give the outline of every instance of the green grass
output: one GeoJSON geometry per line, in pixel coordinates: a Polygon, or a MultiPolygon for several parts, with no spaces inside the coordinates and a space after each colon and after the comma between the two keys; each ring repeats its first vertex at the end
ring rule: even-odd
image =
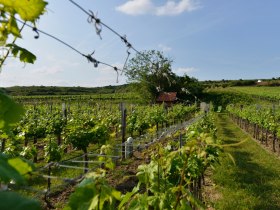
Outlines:
{"type": "Polygon", "coordinates": [[[218,137],[222,139],[224,144],[228,144],[237,143],[241,141],[248,140],[244,143],[234,147],[225,147],[225,152],[231,154],[235,160],[235,165],[226,153],[221,158],[221,165],[217,166],[213,174],[213,180],[216,185],[216,189],[220,195],[218,200],[214,204],[214,209],[267,209],[271,210],[276,209],[280,209],[280,160],[265,150],[247,135],[240,130],[225,114],[218,114],[217,120],[218,132],[218,137]]]}

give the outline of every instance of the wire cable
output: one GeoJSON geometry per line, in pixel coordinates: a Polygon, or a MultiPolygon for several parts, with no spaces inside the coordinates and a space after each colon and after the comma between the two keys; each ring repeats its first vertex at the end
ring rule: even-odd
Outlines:
{"type": "Polygon", "coordinates": [[[110,67],[114,70],[116,71],[117,75],[117,83],[118,81],[119,74],[120,68],[119,70],[116,66],[112,66],[112,65],[102,61],[100,61],[96,59],[91,55],[93,55],[95,51],[92,53],[87,55],[83,53],[74,47],[62,40],[51,34],[39,29],[36,27],[28,24],[19,19],[15,18],[16,20],[17,21],[32,29],[36,34],[34,37],[36,39],[38,39],[40,37],[40,33],[41,33],[57,41],[66,46],[80,55],[86,58],[87,58],[88,62],[89,62],[93,63],[95,68],[97,68],[99,64],[101,64],[110,67]]]}
{"type": "Polygon", "coordinates": [[[95,23],[96,33],[101,37],[102,26],[106,27],[109,30],[119,37],[125,44],[130,50],[130,48],[132,49],[137,53],[139,54],[148,61],[153,64],[155,64],[144,55],[134,47],[132,45],[127,39],[126,35],[123,36],[111,27],[103,22],[95,15],[94,14],[91,10],[87,11],[81,6],[79,4],[72,0],[67,0],[69,1],[74,5],[77,7],[86,14],[88,15],[88,22],[91,23],[94,21],[95,21],[95,23]]]}

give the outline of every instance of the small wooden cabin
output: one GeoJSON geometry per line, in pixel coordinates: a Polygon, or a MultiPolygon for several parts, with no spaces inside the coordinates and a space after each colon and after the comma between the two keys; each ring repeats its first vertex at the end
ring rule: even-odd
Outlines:
{"type": "Polygon", "coordinates": [[[161,92],[157,98],[156,101],[157,104],[161,104],[164,103],[169,107],[176,103],[177,99],[177,92],[161,92]]]}

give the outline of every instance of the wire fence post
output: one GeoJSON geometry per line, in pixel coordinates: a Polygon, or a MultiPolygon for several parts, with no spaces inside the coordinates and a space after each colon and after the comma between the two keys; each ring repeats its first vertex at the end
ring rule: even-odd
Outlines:
{"type": "Polygon", "coordinates": [[[50,174],[51,176],[51,165],[49,165],[48,168],[48,176],[49,176],[47,180],[47,193],[49,194],[50,193],[51,183],[50,174]]]}
{"type": "Polygon", "coordinates": [[[120,103],[121,117],[121,127],[122,143],[122,159],[125,159],[125,141],[126,141],[125,137],[126,133],[125,134],[126,128],[126,109],[123,102],[120,103]]]}

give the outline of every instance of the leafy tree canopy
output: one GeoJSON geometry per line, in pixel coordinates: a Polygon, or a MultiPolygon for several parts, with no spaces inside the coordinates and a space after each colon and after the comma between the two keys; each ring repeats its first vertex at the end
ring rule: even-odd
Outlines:
{"type": "Polygon", "coordinates": [[[137,84],[136,87],[141,89],[142,95],[146,95],[148,99],[154,100],[156,96],[159,91],[165,91],[169,90],[172,85],[176,83],[176,75],[172,72],[171,68],[172,60],[168,58],[164,57],[163,53],[155,50],[145,51],[142,53],[137,55],[129,61],[126,70],[126,75],[129,81],[137,84]]]}
{"type": "Polygon", "coordinates": [[[136,88],[142,97],[148,101],[154,101],[160,92],[176,92],[179,97],[193,99],[201,94],[203,89],[197,79],[191,78],[187,75],[179,76],[172,72],[172,67],[171,67],[173,60],[164,56],[162,52],[153,50],[149,50],[138,54],[128,62],[126,69],[126,75],[129,82],[134,83],[136,88]]]}

